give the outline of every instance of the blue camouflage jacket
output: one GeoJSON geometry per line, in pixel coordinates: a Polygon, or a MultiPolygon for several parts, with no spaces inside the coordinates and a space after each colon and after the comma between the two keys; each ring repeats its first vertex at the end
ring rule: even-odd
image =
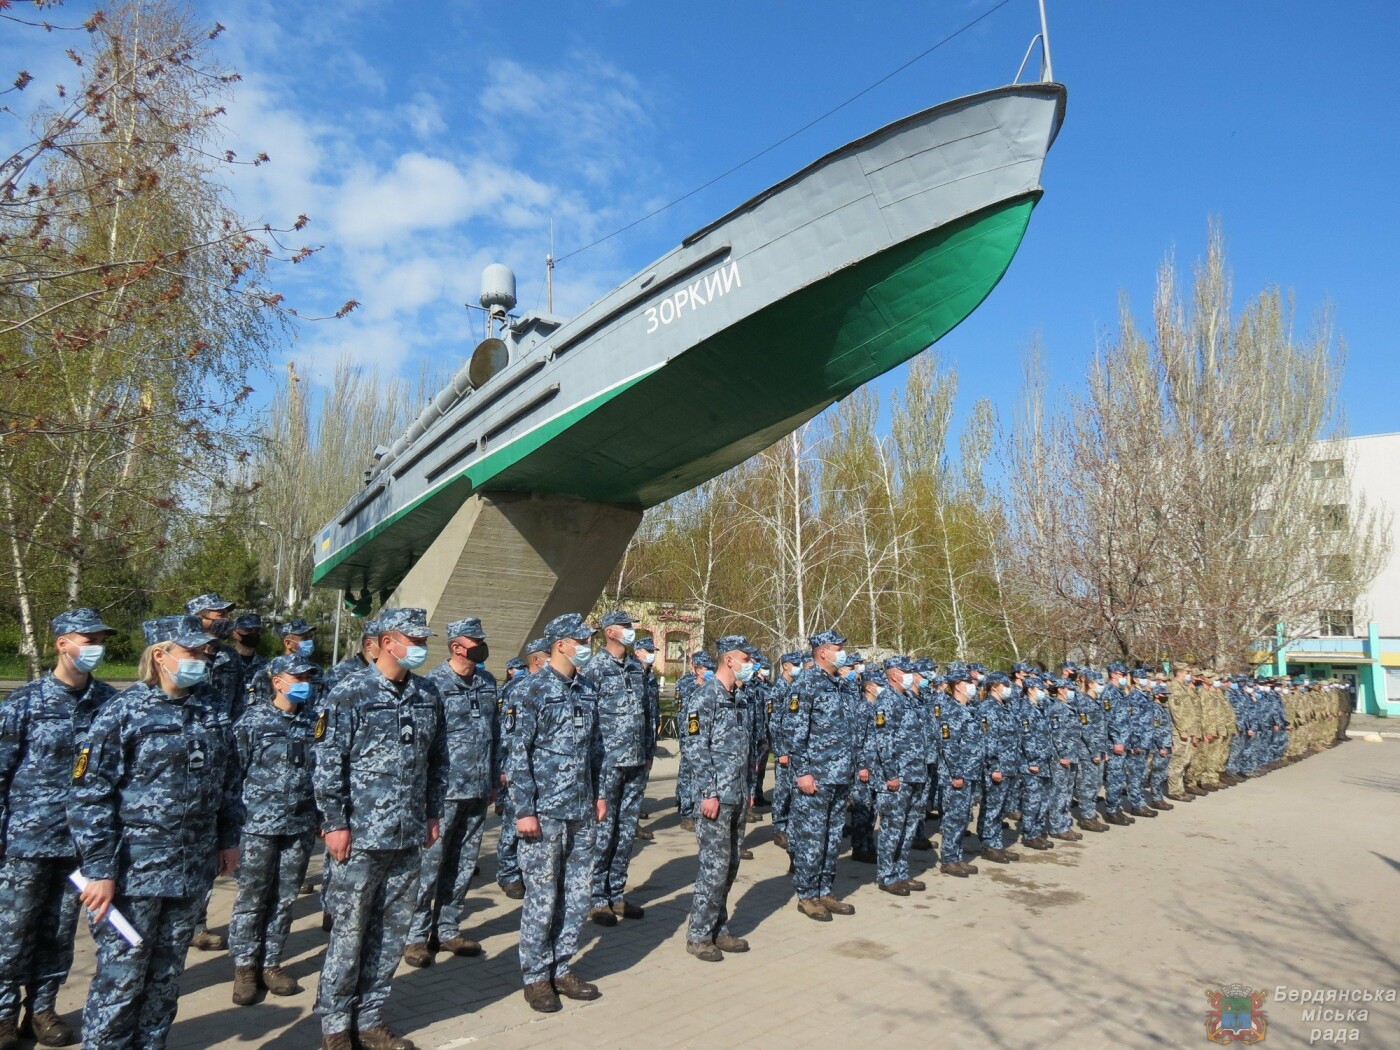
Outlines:
{"type": "Polygon", "coordinates": [[[217,705],[231,724],[240,717],[248,702],[248,685],[244,677],[244,667],[242,659],[231,646],[220,644],[215,649],[208,675],[208,686],[211,690],[210,702],[217,705]]]}
{"type": "Polygon", "coordinates": [[[240,773],[231,725],[223,710],[223,700],[201,686],[183,698],[171,698],[158,687],[136,683],[102,706],[77,756],[68,806],[69,827],[77,845],[81,872],[90,879],[115,879],[120,894],[137,897],[192,898],[206,894],[215,876],[218,851],[238,846],[243,816],[240,773]]]}
{"type": "Polygon", "coordinates": [[[747,774],[752,746],[751,709],[741,687],[730,693],[716,677],[703,684],[689,697],[687,718],[681,732],[689,738],[688,753],[692,773],[695,797],[700,800],[716,797],[722,805],[741,805],[747,803],[747,774]]]}
{"type": "Polygon", "coordinates": [[[1122,745],[1126,748],[1130,747],[1134,726],[1133,714],[1128,694],[1111,684],[1105,684],[1098,699],[1104,714],[1106,741],[1109,748],[1115,745],[1122,745]]]}
{"type": "MultiPolygon", "coordinates": [[[[597,715],[603,743],[605,767],[626,768],[643,765],[649,755],[645,748],[647,720],[645,690],[641,664],[625,655],[620,659],[601,646],[578,672],[591,683],[596,695],[597,715]]],[[[610,781],[613,775],[605,773],[610,781]]]]}
{"type": "Polygon", "coordinates": [[[628,656],[629,665],[634,665],[641,676],[643,686],[644,708],[646,718],[643,745],[643,753],[646,760],[650,760],[654,754],[657,742],[657,732],[661,716],[660,693],[660,686],[658,678],[651,668],[643,664],[633,656],[628,656]]]}
{"type": "Polygon", "coordinates": [[[1076,689],[1071,704],[1080,717],[1080,732],[1088,757],[1101,756],[1107,748],[1107,729],[1105,715],[1101,702],[1090,696],[1087,691],[1076,689]]]}
{"type": "Polygon", "coordinates": [[[990,697],[977,708],[984,736],[985,775],[989,778],[992,772],[1001,772],[1005,777],[1023,771],[1021,732],[1022,718],[1013,696],[1004,701],[990,697]]]}
{"type": "Polygon", "coordinates": [[[83,692],[73,693],[51,673],[15,689],[0,706],[0,857],[69,858],[77,853],[68,825],[67,804],[78,747],[98,711],[117,693],[112,687],[91,677],[83,692]]]}
{"type": "Polygon", "coordinates": [[[456,800],[487,798],[499,782],[500,722],[498,712],[498,689],[495,677],[485,667],[476,667],[470,679],[459,675],[447,661],[425,676],[437,687],[443,705],[448,761],[446,798],[456,800]]]}
{"type": "Polygon", "coordinates": [[[245,814],[243,833],[269,836],[298,834],[317,829],[320,817],[316,811],[312,767],[314,717],[305,705],[294,712],[284,712],[268,702],[255,704],[247,710],[234,727],[238,758],[243,773],[242,798],[245,814]]]}
{"type": "Polygon", "coordinates": [[[1050,705],[1051,701],[1043,697],[1035,703],[1023,695],[1016,702],[1016,713],[1021,725],[1022,770],[1029,776],[1049,777],[1058,758],[1055,744],[1050,705]],[[1036,766],[1039,772],[1031,773],[1029,766],[1036,766]]]}
{"type": "Polygon", "coordinates": [[[317,718],[313,735],[315,796],[325,831],[351,830],[351,849],[391,850],[423,847],[429,820],[442,817],[449,771],[444,712],[436,684],[413,673],[401,682],[390,681],[377,667],[369,667],[365,673],[344,678],[330,691],[317,718]]]}
{"type": "Polygon", "coordinates": [[[927,782],[928,764],[925,758],[926,743],[919,698],[910,692],[900,693],[887,685],[877,694],[873,715],[871,758],[871,781],[881,790],[888,780],[898,779],[904,784],[922,784],[927,782]]]}
{"type": "Polygon", "coordinates": [[[1084,741],[1083,726],[1086,715],[1078,710],[1074,703],[1048,697],[1046,703],[1056,761],[1067,758],[1076,765],[1088,759],[1089,754],[1084,741]]]}
{"type": "Polygon", "coordinates": [[[524,816],[548,817],[564,820],[594,819],[594,802],[602,796],[603,744],[597,721],[596,696],[591,682],[577,674],[568,679],[548,665],[528,677],[522,690],[511,695],[516,709],[514,727],[507,722],[506,731],[513,734],[507,770],[511,809],[517,819],[524,816]]]}
{"type": "Polygon", "coordinates": [[[964,779],[966,788],[972,788],[980,782],[985,766],[985,742],[979,707],[959,703],[955,698],[950,697],[940,705],[941,713],[939,732],[940,748],[938,767],[939,783],[948,788],[953,779],[964,779]]]}
{"type": "Polygon", "coordinates": [[[799,707],[796,678],[790,680],[780,675],[767,689],[768,735],[772,752],[778,756],[789,754],[789,747],[786,736],[786,720],[790,713],[796,711],[799,707]]]}
{"type": "Polygon", "coordinates": [[[1152,739],[1149,746],[1155,750],[1165,749],[1169,751],[1173,750],[1176,742],[1173,717],[1169,705],[1165,702],[1167,693],[1155,695],[1152,701],[1151,718],[1152,739]]]}
{"type": "Polygon", "coordinates": [[[849,785],[853,778],[852,728],[848,723],[849,699],[839,679],[814,666],[803,671],[796,680],[796,691],[790,699],[783,725],[794,777],[814,775],[819,785],[849,785]]]}

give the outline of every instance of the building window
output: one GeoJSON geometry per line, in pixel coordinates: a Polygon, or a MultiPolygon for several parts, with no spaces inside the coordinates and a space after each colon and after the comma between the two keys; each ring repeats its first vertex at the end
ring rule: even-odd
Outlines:
{"type": "Polygon", "coordinates": [[[1320,627],[1320,633],[1326,637],[1348,637],[1354,635],[1354,618],[1351,610],[1325,610],[1319,613],[1320,627]]]}
{"type": "Polygon", "coordinates": [[[1312,460],[1311,465],[1311,477],[1316,480],[1335,479],[1344,477],[1344,463],[1341,458],[1331,459],[1312,460]]]}
{"type": "Polygon", "coordinates": [[[1395,702],[1400,702],[1400,667],[1385,667],[1387,700],[1395,702]]]}
{"type": "Polygon", "coordinates": [[[1319,527],[1322,532],[1335,533],[1343,531],[1347,528],[1348,518],[1348,507],[1343,504],[1330,504],[1320,507],[1319,527]]]}
{"type": "Polygon", "coordinates": [[[1350,557],[1344,554],[1321,555],[1320,562],[1321,572],[1326,579],[1333,582],[1345,582],[1350,578],[1351,572],[1350,557]]]}

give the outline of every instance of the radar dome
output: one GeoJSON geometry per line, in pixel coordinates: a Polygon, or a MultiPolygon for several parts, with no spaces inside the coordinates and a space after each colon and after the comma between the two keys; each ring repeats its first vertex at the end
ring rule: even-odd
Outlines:
{"type": "Polygon", "coordinates": [[[493,314],[506,313],[516,305],[516,279],[512,269],[502,264],[491,264],[484,269],[482,275],[480,301],[481,306],[493,314]]]}

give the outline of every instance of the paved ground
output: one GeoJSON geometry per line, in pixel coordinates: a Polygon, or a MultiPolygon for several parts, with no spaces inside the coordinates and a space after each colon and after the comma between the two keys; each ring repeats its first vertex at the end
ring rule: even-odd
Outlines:
{"type": "MultiPolygon", "coordinates": [[[[1304,1020],[1304,1003],[1273,1000],[1274,988],[1400,990],[1400,744],[1352,742],[1275,773],[1139,823],[1005,867],[983,864],[983,874],[964,881],[929,873],[929,893],[899,900],[875,891],[871,868],[842,861],[839,890],[856,905],[857,915],[821,925],[801,917],[793,906],[785,854],[773,847],[768,823],[750,826],[756,858],[743,866],[734,896],[735,931],[752,939],[753,952],[706,965],[684,954],[684,928],[695,864],[694,843],[658,801],[671,787],[675,760],[658,759],[652,793],[657,840],[641,849],[634,864],[635,899],[648,908],[647,918],[605,931],[588,925],[579,971],[602,986],[603,999],[546,1017],[529,1012],[519,993],[518,907],[494,886],[494,834],[469,924],[488,949],[486,959],[441,959],[426,972],[400,968],[390,1006],[391,1020],[425,1047],[527,1047],[552,1043],[583,1047],[758,1045],[847,1046],[879,1039],[885,1045],[934,1044],[964,1047],[1204,1047],[1207,990],[1234,982],[1269,991],[1267,1046],[1306,1046],[1312,1029],[1356,1029],[1351,1046],[1400,1048],[1400,1004],[1371,1003],[1367,1022],[1338,1025],[1304,1020]]],[[[173,1047],[312,1047],[320,1044],[311,1004],[324,942],[314,896],[299,899],[289,969],[309,987],[302,995],[238,1009],[228,1001],[233,966],[227,956],[191,952],[173,1047]]],[[[94,961],[84,932],[76,970],[59,1003],[76,1017],[94,961]]],[[[232,892],[221,882],[212,913],[226,917],[232,892]]]]}

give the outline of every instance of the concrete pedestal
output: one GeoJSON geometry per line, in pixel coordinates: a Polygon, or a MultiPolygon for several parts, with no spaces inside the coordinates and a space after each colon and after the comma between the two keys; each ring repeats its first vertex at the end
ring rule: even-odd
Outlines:
{"type": "Polygon", "coordinates": [[[642,510],[551,495],[484,493],[469,498],[390,597],[386,605],[424,607],[438,636],[430,641],[429,669],[447,656],[446,624],[467,616],[480,616],[492,651],[487,667],[501,677],[505,660],[517,654],[553,617],[569,611],[587,615],[640,523],[642,510]]]}

